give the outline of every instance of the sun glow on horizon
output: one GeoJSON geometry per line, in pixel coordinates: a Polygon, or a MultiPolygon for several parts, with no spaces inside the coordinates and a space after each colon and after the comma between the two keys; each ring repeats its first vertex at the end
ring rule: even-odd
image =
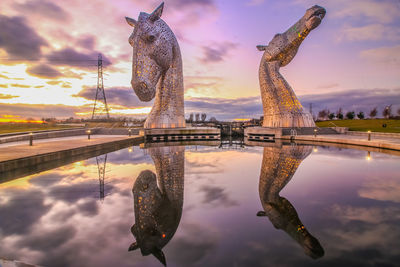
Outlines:
{"type": "Polygon", "coordinates": [[[0,123],[35,123],[40,124],[45,122],[41,120],[31,119],[23,119],[19,117],[21,116],[15,115],[1,115],[0,118],[0,123]]]}
{"type": "MultiPolygon", "coordinates": [[[[109,108],[109,114],[112,115],[146,115],[150,113],[151,109],[151,107],[138,107],[140,108],[122,109],[124,108],[119,109],[115,108],[109,108]]],[[[76,112],[75,114],[78,116],[90,116],[92,113],[92,111],[88,111],[86,112],[76,112]]]]}

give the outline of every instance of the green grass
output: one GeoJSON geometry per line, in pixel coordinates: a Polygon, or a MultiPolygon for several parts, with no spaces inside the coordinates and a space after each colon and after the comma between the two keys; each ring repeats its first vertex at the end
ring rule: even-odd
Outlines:
{"type": "Polygon", "coordinates": [[[340,120],[324,121],[316,122],[317,127],[334,127],[335,125],[339,127],[348,127],[350,131],[367,131],[369,130],[373,132],[381,132],[396,133],[400,133],[400,120],[388,119],[369,119],[359,120],[353,119],[355,120],[340,120]],[[382,124],[387,124],[387,127],[385,128],[382,127],[382,124]]]}
{"type": "Polygon", "coordinates": [[[52,124],[48,124],[28,123],[1,123],[0,126],[0,134],[8,133],[21,132],[32,131],[49,130],[62,129],[66,129],[75,128],[75,126],[71,126],[52,124]]]}

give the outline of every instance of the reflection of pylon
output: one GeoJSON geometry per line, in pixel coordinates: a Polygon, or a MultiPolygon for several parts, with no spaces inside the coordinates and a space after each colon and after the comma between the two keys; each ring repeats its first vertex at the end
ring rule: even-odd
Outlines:
{"type": "Polygon", "coordinates": [[[98,56],[98,71],[97,88],[96,92],[95,101],[92,114],[92,120],[95,119],[104,119],[105,116],[107,120],[108,118],[109,120],[109,112],[103,85],[102,59],[102,55],[100,53],[98,56]],[[99,100],[99,102],[103,101],[103,106],[101,107],[100,108],[98,104],[96,108],[96,105],[99,100]]]}
{"type": "Polygon", "coordinates": [[[107,158],[107,154],[106,154],[96,157],[96,160],[98,168],[99,185],[100,199],[100,200],[104,200],[105,193],[104,192],[104,183],[106,164],[107,158]]]}

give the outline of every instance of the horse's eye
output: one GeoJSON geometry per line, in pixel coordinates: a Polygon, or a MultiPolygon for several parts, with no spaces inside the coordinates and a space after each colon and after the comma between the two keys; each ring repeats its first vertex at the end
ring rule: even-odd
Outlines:
{"type": "Polygon", "coordinates": [[[147,41],[150,42],[150,43],[155,41],[155,36],[153,35],[148,35],[147,37],[147,41]]]}

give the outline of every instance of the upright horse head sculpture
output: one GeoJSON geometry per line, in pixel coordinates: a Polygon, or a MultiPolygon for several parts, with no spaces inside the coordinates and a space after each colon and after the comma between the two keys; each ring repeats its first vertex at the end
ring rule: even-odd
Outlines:
{"type": "Polygon", "coordinates": [[[136,180],[132,190],[134,201],[135,224],[131,227],[131,231],[136,240],[129,246],[129,251],[140,249],[143,256],[152,254],[162,263],[166,266],[166,259],[162,250],[173,237],[178,228],[182,214],[184,186],[184,146],[166,146],[162,147],[152,147],[147,150],[155,163],[156,174],[149,170],[142,171],[136,180]]]}
{"type": "Polygon", "coordinates": [[[133,32],[129,38],[129,42],[133,48],[132,78],[131,83],[133,89],[141,101],[151,101],[155,96],[155,101],[151,111],[146,120],[143,128],[170,128],[185,127],[184,110],[184,94],[182,64],[180,49],[176,37],[166,23],[160,18],[162,14],[164,3],[163,3],[150,14],[141,12],[137,21],[131,18],[126,17],[126,22],[134,28],[133,32]]]}
{"type": "Polygon", "coordinates": [[[279,72],[280,67],[286,66],[295,56],[302,42],[311,30],[315,29],[320,24],[326,13],[325,9],[316,5],[307,10],[304,16],[288,30],[281,34],[276,34],[267,46],[258,44],[257,49],[264,52],[260,65],[259,72],[259,78],[264,114],[263,127],[315,127],[315,124],[310,113],[303,109],[293,90],[279,72]]]}

